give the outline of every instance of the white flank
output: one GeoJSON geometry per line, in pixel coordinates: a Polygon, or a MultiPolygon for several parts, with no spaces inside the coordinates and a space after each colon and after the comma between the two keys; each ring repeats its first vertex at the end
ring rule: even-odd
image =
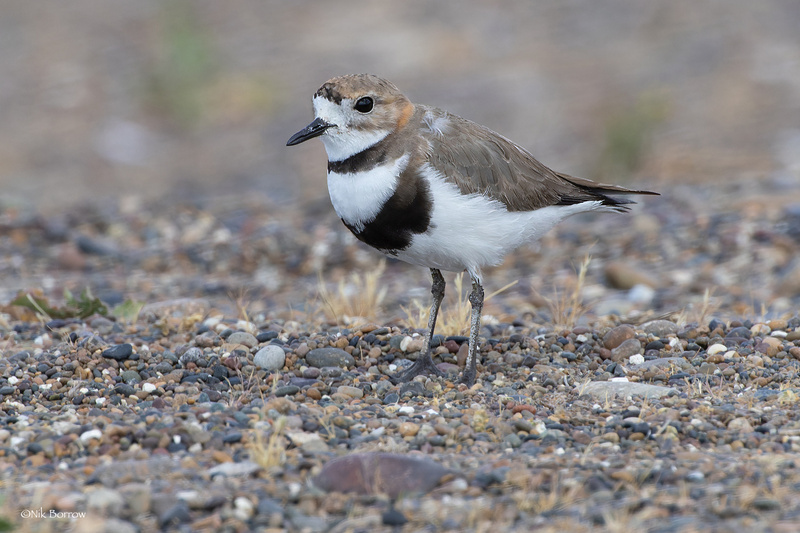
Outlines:
{"type": "Polygon", "coordinates": [[[364,172],[340,174],[328,172],[328,189],[332,204],[338,216],[357,231],[362,231],[365,225],[375,219],[386,201],[390,198],[396,189],[398,176],[406,169],[410,155],[406,154],[390,163],[380,166],[364,172]]]}
{"type": "Polygon", "coordinates": [[[316,117],[336,126],[326,130],[324,134],[320,137],[325,147],[329,161],[336,162],[344,160],[367,149],[385,138],[391,132],[388,130],[355,130],[347,127],[348,119],[345,110],[350,111],[351,99],[343,99],[340,106],[322,97],[316,97],[313,101],[316,117]]]}
{"type": "Polygon", "coordinates": [[[531,211],[509,212],[501,202],[480,194],[463,195],[455,185],[445,180],[438,171],[426,163],[422,170],[422,176],[428,181],[433,201],[433,211],[430,227],[425,233],[415,235],[409,247],[396,255],[400,259],[418,265],[456,272],[466,270],[479,280],[481,267],[500,264],[507,253],[526,243],[538,239],[563,219],[575,214],[604,208],[600,201],[590,201],[568,206],[551,206],[531,211]]]}

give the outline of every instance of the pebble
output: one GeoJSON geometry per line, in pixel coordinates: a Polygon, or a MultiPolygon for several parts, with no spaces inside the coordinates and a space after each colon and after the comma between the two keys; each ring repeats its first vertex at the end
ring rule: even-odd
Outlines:
{"type": "Polygon", "coordinates": [[[611,359],[618,362],[628,358],[636,354],[641,354],[643,350],[640,342],[636,339],[631,338],[624,341],[615,348],[611,350],[611,359]]]}
{"type": "Polygon", "coordinates": [[[364,392],[361,388],[357,387],[349,386],[343,386],[338,387],[337,392],[338,392],[352,398],[361,398],[364,396],[364,392]]]}
{"type": "Polygon", "coordinates": [[[276,397],[280,397],[294,395],[300,392],[300,387],[293,385],[288,385],[282,386],[276,388],[274,392],[276,397]]]}
{"type": "Polygon", "coordinates": [[[230,477],[243,477],[250,476],[263,468],[256,463],[251,461],[243,461],[236,463],[221,463],[207,470],[207,474],[211,477],[217,476],[230,477]]]}
{"type": "Polygon", "coordinates": [[[120,361],[128,359],[133,353],[132,345],[128,343],[124,343],[110,347],[102,352],[103,357],[120,361]]]}
{"type": "Polygon", "coordinates": [[[233,333],[225,339],[228,344],[235,345],[239,344],[247,347],[248,348],[252,348],[258,345],[259,342],[255,336],[246,332],[238,331],[233,333]]]}
{"type": "Polygon", "coordinates": [[[351,492],[359,494],[384,494],[394,499],[403,494],[408,495],[425,493],[436,487],[445,475],[449,473],[447,469],[429,459],[403,455],[378,452],[376,453],[355,453],[334,459],[325,464],[320,472],[313,480],[314,485],[325,492],[351,492]]]}
{"type": "Polygon", "coordinates": [[[138,383],[142,381],[142,377],[137,371],[133,370],[127,370],[121,373],[121,377],[124,383],[129,384],[134,383],[138,383]]]}
{"type": "Polygon", "coordinates": [[[253,363],[260,368],[269,371],[276,371],[280,370],[284,367],[286,359],[286,355],[283,349],[279,346],[272,345],[268,345],[258,350],[253,359],[253,363]]]}
{"type": "Polygon", "coordinates": [[[714,355],[719,353],[723,353],[727,352],[728,348],[723,344],[717,343],[708,347],[707,351],[705,352],[709,355],[714,355]]]}
{"type": "Polygon", "coordinates": [[[327,347],[314,349],[307,353],[305,358],[309,365],[317,368],[334,367],[348,368],[354,366],[355,360],[352,356],[343,350],[338,348],[327,347]]]}
{"type": "Polygon", "coordinates": [[[740,417],[739,418],[735,418],[729,421],[727,427],[728,431],[734,431],[742,433],[752,433],[754,430],[748,419],[740,417]]]}
{"type": "Polygon", "coordinates": [[[402,422],[399,427],[398,430],[400,434],[405,437],[414,437],[419,431],[421,427],[417,424],[412,422],[402,422]]]}
{"type": "Polygon", "coordinates": [[[679,392],[675,389],[670,387],[666,387],[641,383],[625,382],[607,381],[605,382],[592,382],[581,388],[577,389],[581,395],[589,395],[599,399],[613,398],[618,396],[623,397],[634,396],[648,398],[660,398],[679,392]]]}
{"type": "Polygon", "coordinates": [[[88,493],[86,502],[87,510],[90,512],[113,517],[120,514],[125,504],[124,498],[120,495],[118,491],[102,487],[98,487],[88,493]]]}
{"type": "Polygon", "coordinates": [[[603,343],[606,349],[612,350],[618,347],[625,341],[631,339],[635,336],[635,331],[633,327],[629,325],[623,325],[610,329],[603,337],[603,343]]]}
{"type": "Polygon", "coordinates": [[[101,440],[103,436],[102,431],[98,429],[93,429],[81,433],[79,438],[80,442],[86,445],[93,440],[101,440]]]}
{"type": "Polygon", "coordinates": [[[621,262],[612,262],[607,263],[605,270],[605,277],[611,287],[622,290],[629,290],[638,285],[643,285],[652,288],[657,288],[660,284],[655,278],[630,264],[621,262]]]}
{"type": "Polygon", "coordinates": [[[677,334],[679,329],[678,325],[673,322],[665,320],[652,320],[641,325],[641,329],[647,334],[662,338],[677,334]]]}

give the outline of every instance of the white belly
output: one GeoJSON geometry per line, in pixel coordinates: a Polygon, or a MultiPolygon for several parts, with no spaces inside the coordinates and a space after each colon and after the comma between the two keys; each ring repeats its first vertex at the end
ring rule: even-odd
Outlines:
{"type": "Polygon", "coordinates": [[[396,257],[413,264],[450,271],[466,271],[479,276],[481,267],[496,265],[502,262],[506,254],[524,244],[538,239],[563,219],[574,214],[601,208],[601,202],[595,201],[565,206],[551,206],[531,211],[521,211],[509,212],[501,202],[479,194],[463,195],[455,185],[446,180],[428,165],[421,174],[428,180],[433,200],[433,211],[428,232],[413,235],[411,243],[406,249],[398,252],[396,257]]]}

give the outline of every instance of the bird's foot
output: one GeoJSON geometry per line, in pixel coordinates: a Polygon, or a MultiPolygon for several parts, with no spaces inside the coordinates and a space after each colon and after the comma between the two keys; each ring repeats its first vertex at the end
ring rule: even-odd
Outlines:
{"type": "Polygon", "coordinates": [[[475,383],[476,377],[476,370],[473,368],[465,368],[462,374],[462,376],[459,382],[464,384],[468,387],[472,387],[475,383]]]}
{"type": "Polygon", "coordinates": [[[390,376],[390,379],[394,384],[407,382],[413,380],[416,376],[423,375],[433,375],[441,377],[445,376],[445,373],[438,368],[434,363],[429,354],[423,356],[421,355],[410,368],[401,374],[390,376]]]}

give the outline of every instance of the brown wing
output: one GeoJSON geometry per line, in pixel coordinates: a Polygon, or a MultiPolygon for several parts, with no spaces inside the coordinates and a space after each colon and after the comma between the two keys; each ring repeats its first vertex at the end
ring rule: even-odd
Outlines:
{"type": "Polygon", "coordinates": [[[423,137],[431,144],[427,159],[465,194],[476,193],[485,194],[505,204],[510,211],[528,211],[551,205],[568,205],[588,201],[601,200],[606,206],[626,211],[624,204],[634,203],[629,200],[610,197],[606,194],[658,194],[652,192],[627,189],[619,186],[600,184],[584,178],[577,178],[553,171],[541,163],[529,153],[506,138],[480,125],[439,109],[425,106],[418,106],[423,113],[420,129],[423,137]]]}

